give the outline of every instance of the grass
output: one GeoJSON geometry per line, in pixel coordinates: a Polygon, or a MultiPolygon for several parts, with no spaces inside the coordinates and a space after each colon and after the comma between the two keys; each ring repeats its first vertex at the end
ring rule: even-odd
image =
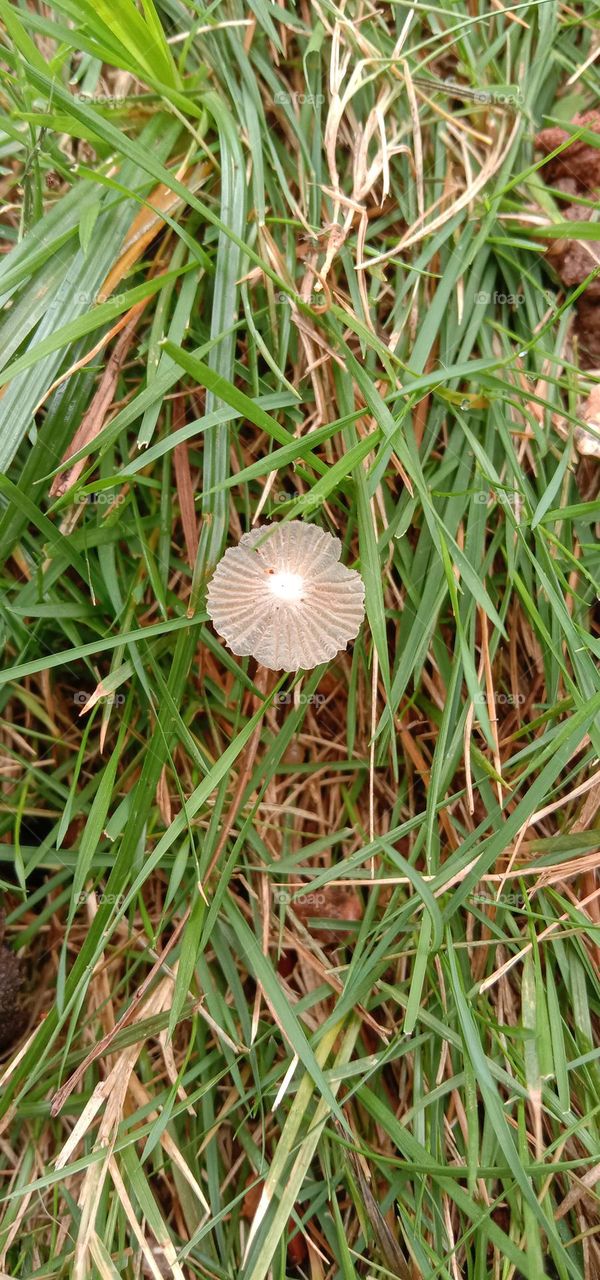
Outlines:
{"type": "MultiPolygon", "coordinates": [[[[597,373],[581,368],[572,323],[577,291],[565,292],[543,259],[547,244],[565,232],[559,194],[543,184],[534,133],[596,105],[597,12],[592,4],[525,3],[519,6],[268,4],[56,0],[45,6],[1,1],[3,74],[0,413],[0,772],[0,871],[7,943],[24,974],[18,1035],[4,1009],[1,1110],[0,1271],[13,1277],[186,1277],[335,1280],[593,1280],[600,1272],[598,1039],[600,712],[596,461],[579,456],[574,432],[597,373]],[[204,611],[205,585],[224,550],[258,519],[311,519],[341,537],[344,561],[364,576],[367,619],[352,649],[314,672],[269,676],[225,650],[204,611]]],[[[595,219],[580,225],[594,248],[595,219]]]]}

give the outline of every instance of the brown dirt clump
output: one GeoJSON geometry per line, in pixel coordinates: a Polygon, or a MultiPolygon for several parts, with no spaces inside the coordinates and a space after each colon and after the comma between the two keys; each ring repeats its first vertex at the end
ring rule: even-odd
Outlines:
{"type": "MultiPolygon", "coordinates": [[[[600,188],[600,144],[597,148],[580,137],[542,167],[543,176],[548,185],[555,186],[562,180],[573,181],[577,186],[579,194],[593,193],[600,188]]],[[[569,140],[570,132],[557,125],[540,131],[536,138],[537,149],[548,155],[569,140]]],[[[591,131],[600,135],[600,110],[595,109],[575,116],[571,123],[574,128],[585,126],[591,131]]]]}
{"type": "MultiPolygon", "coordinates": [[[[568,195],[587,198],[600,192],[600,137],[597,147],[580,138],[570,143],[560,155],[554,157],[542,166],[542,175],[547,183],[568,195]]],[[[581,368],[587,369],[600,367],[600,276],[590,282],[576,304],[577,313],[576,328],[581,368]]],[[[578,241],[564,238],[554,242],[547,251],[547,259],[566,288],[574,288],[583,283],[598,264],[599,254],[595,245],[590,248],[578,241]]],[[[536,138],[536,148],[547,155],[569,140],[570,134],[566,129],[556,126],[541,131],[536,138]]],[[[584,205],[572,203],[560,209],[565,221],[590,221],[593,209],[584,205]]],[[[600,136],[600,111],[591,110],[574,116],[572,123],[574,127],[584,126],[600,136]]]]}
{"type": "MultiPolygon", "coordinates": [[[[585,280],[599,263],[586,246],[580,242],[562,239],[553,243],[547,252],[546,257],[558,274],[563,284],[569,288],[574,288],[585,280]]],[[[588,221],[592,211],[587,208],[573,205],[562,211],[565,218],[575,218],[579,221],[588,221]]],[[[585,291],[586,298],[600,300],[600,277],[591,281],[585,291]]]]}
{"type": "MultiPolygon", "coordinates": [[[[24,1027],[25,1017],[20,1005],[19,996],[22,983],[21,967],[18,959],[8,947],[0,945],[0,1050],[7,1048],[18,1038],[24,1027]]],[[[4,919],[0,916],[0,944],[4,931],[4,919]]]]}
{"type": "Polygon", "coordinates": [[[600,368],[600,303],[587,298],[587,291],[577,303],[577,333],[581,368],[585,369],[600,368]]]}

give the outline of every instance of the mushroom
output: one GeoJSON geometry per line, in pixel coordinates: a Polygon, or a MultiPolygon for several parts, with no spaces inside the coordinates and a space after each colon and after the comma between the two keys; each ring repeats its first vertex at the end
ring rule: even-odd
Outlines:
{"type": "Polygon", "coordinates": [[[263,666],[272,670],[307,670],[331,659],[357,635],[364,616],[364,584],[359,574],[339,563],[341,545],[340,540],[316,526],[298,520],[269,526],[260,526],[243,535],[238,546],[228,549],[218,564],[208,587],[207,608],[216,630],[236,656],[252,656],[263,666]]]}

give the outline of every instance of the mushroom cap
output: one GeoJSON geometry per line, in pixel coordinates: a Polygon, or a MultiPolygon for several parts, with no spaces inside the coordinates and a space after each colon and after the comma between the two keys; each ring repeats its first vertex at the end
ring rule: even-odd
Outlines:
{"type": "Polygon", "coordinates": [[[312,668],[332,658],[356,636],[364,616],[364,585],[359,573],[340,564],[341,545],[340,540],[316,526],[298,520],[269,526],[259,526],[242,536],[238,546],[228,549],[218,564],[208,587],[207,608],[216,630],[237,656],[251,656],[268,669],[292,671],[312,668]]]}

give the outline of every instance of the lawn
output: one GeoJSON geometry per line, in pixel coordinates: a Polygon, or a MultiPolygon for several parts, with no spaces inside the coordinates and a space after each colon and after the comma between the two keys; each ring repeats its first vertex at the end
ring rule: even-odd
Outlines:
{"type": "Polygon", "coordinates": [[[0,1277],[29,1280],[161,1280],[597,1280],[600,1275],[600,883],[600,681],[599,677],[600,221],[599,11],[593,3],[366,3],[160,0],[0,0],[1,46],[0,669],[0,1277]],[[224,553],[255,527],[298,521],[339,538],[341,562],[363,580],[366,617],[346,648],[310,669],[278,670],[231,651],[209,617],[206,590],[224,553]]]}

